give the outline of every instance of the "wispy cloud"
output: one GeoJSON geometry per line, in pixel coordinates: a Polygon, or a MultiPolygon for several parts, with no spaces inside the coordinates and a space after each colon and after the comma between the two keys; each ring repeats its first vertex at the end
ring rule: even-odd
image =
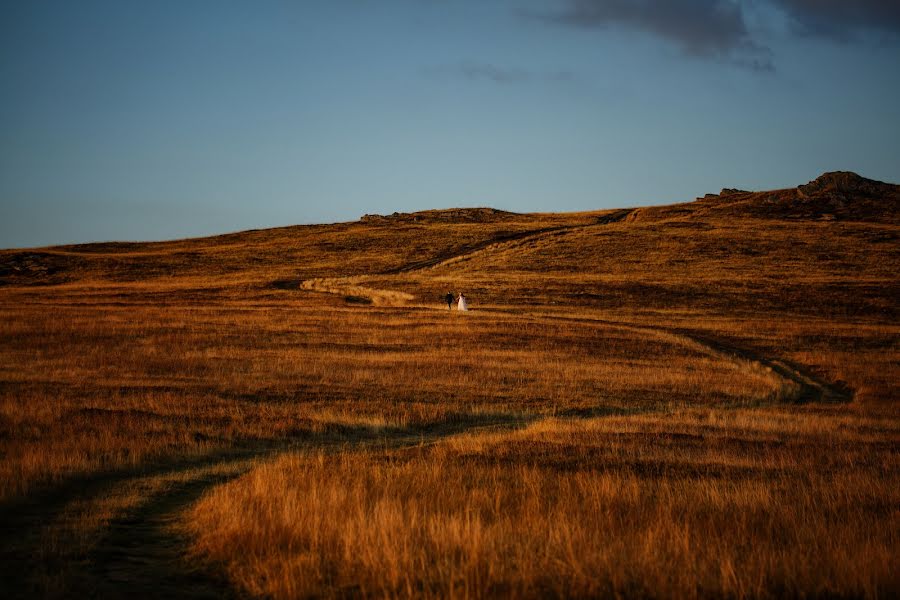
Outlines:
{"type": "Polygon", "coordinates": [[[534,82],[566,82],[575,80],[574,73],[563,70],[544,72],[511,67],[503,67],[484,62],[472,61],[463,61],[457,64],[438,67],[429,69],[429,72],[446,76],[459,77],[471,81],[482,81],[504,85],[529,83],[534,82]]]}
{"type": "Polygon", "coordinates": [[[757,71],[771,71],[775,68],[770,49],[754,40],[748,30],[741,4],[732,0],[558,0],[559,7],[541,12],[530,11],[523,13],[528,17],[559,25],[590,29],[599,29],[615,27],[639,31],[665,39],[676,46],[687,56],[719,60],[757,71]]]}
{"type": "Polygon", "coordinates": [[[505,68],[490,64],[466,61],[452,67],[448,68],[448,72],[455,72],[465,78],[473,81],[484,80],[502,84],[519,83],[528,81],[533,77],[530,73],[524,70],[515,68],[505,68]]]}
{"type": "Polygon", "coordinates": [[[900,2],[896,0],[769,0],[776,6],[783,10],[790,21],[793,30],[802,35],[824,37],[844,42],[856,40],[863,34],[869,32],[878,32],[900,39],[900,2]]]}

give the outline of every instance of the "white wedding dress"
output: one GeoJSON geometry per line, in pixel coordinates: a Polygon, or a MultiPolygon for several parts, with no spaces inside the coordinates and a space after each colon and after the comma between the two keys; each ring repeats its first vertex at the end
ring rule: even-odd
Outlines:
{"type": "Polygon", "coordinates": [[[466,311],[468,310],[467,306],[467,302],[464,296],[460,295],[458,299],[458,310],[461,311],[466,311]]]}

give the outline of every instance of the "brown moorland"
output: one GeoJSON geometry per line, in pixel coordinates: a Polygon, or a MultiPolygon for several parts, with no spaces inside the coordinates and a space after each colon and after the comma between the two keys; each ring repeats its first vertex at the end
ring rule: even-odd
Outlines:
{"type": "Polygon", "coordinates": [[[900,520],[898,314],[900,310],[900,187],[833,172],[795,189],[756,193],[730,190],[686,204],[588,213],[521,215],[483,208],[365,217],[357,223],[293,227],[159,243],[109,243],[0,252],[0,531],[4,564],[0,583],[9,596],[135,595],[370,596],[890,596],[898,591],[900,520]],[[473,311],[448,311],[440,299],[449,290],[466,292],[473,311]]]}

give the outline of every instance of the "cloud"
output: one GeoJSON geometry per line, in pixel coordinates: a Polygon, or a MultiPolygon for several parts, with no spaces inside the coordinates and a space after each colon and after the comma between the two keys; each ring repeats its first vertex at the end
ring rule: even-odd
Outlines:
{"type": "Polygon", "coordinates": [[[491,64],[466,61],[458,65],[453,69],[460,75],[472,81],[485,80],[501,84],[518,83],[529,81],[532,77],[530,73],[520,69],[499,67],[491,64]]]}
{"type": "Polygon", "coordinates": [[[893,37],[900,37],[900,3],[896,0],[769,0],[786,13],[793,27],[794,31],[802,35],[825,37],[845,42],[857,39],[862,32],[880,32],[893,37]]]}
{"type": "Polygon", "coordinates": [[[515,68],[501,67],[488,63],[472,61],[464,61],[458,64],[440,67],[430,70],[439,74],[460,77],[470,81],[485,81],[500,84],[517,84],[533,82],[563,82],[575,80],[574,74],[568,71],[538,72],[515,68]]]}
{"type": "Polygon", "coordinates": [[[550,23],[588,29],[615,27],[640,31],[665,39],[676,46],[687,56],[719,60],[757,71],[773,71],[774,67],[771,50],[753,40],[748,30],[740,3],[733,0],[557,0],[561,5],[558,9],[540,13],[528,12],[527,16],[550,23]]]}

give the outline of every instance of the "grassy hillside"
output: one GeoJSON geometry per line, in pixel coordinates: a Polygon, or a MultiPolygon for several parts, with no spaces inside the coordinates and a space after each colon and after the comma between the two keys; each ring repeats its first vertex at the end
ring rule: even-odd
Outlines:
{"type": "Polygon", "coordinates": [[[274,229],[159,243],[106,243],[0,251],[0,492],[4,588],[24,596],[116,595],[125,588],[159,594],[158,581],[170,581],[169,595],[220,594],[224,582],[245,594],[266,596],[577,595],[881,596],[897,592],[900,468],[897,400],[900,395],[900,188],[837,172],[795,189],[766,192],[733,191],[673,206],[568,214],[514,214],[485,208],[364,217],[359,222],[274,229]],[[468,295],[471,312],[448,311],[441,298],[450,290],[468,295]],[[212,577],[198,585],[198,564],[212,577]]]}

